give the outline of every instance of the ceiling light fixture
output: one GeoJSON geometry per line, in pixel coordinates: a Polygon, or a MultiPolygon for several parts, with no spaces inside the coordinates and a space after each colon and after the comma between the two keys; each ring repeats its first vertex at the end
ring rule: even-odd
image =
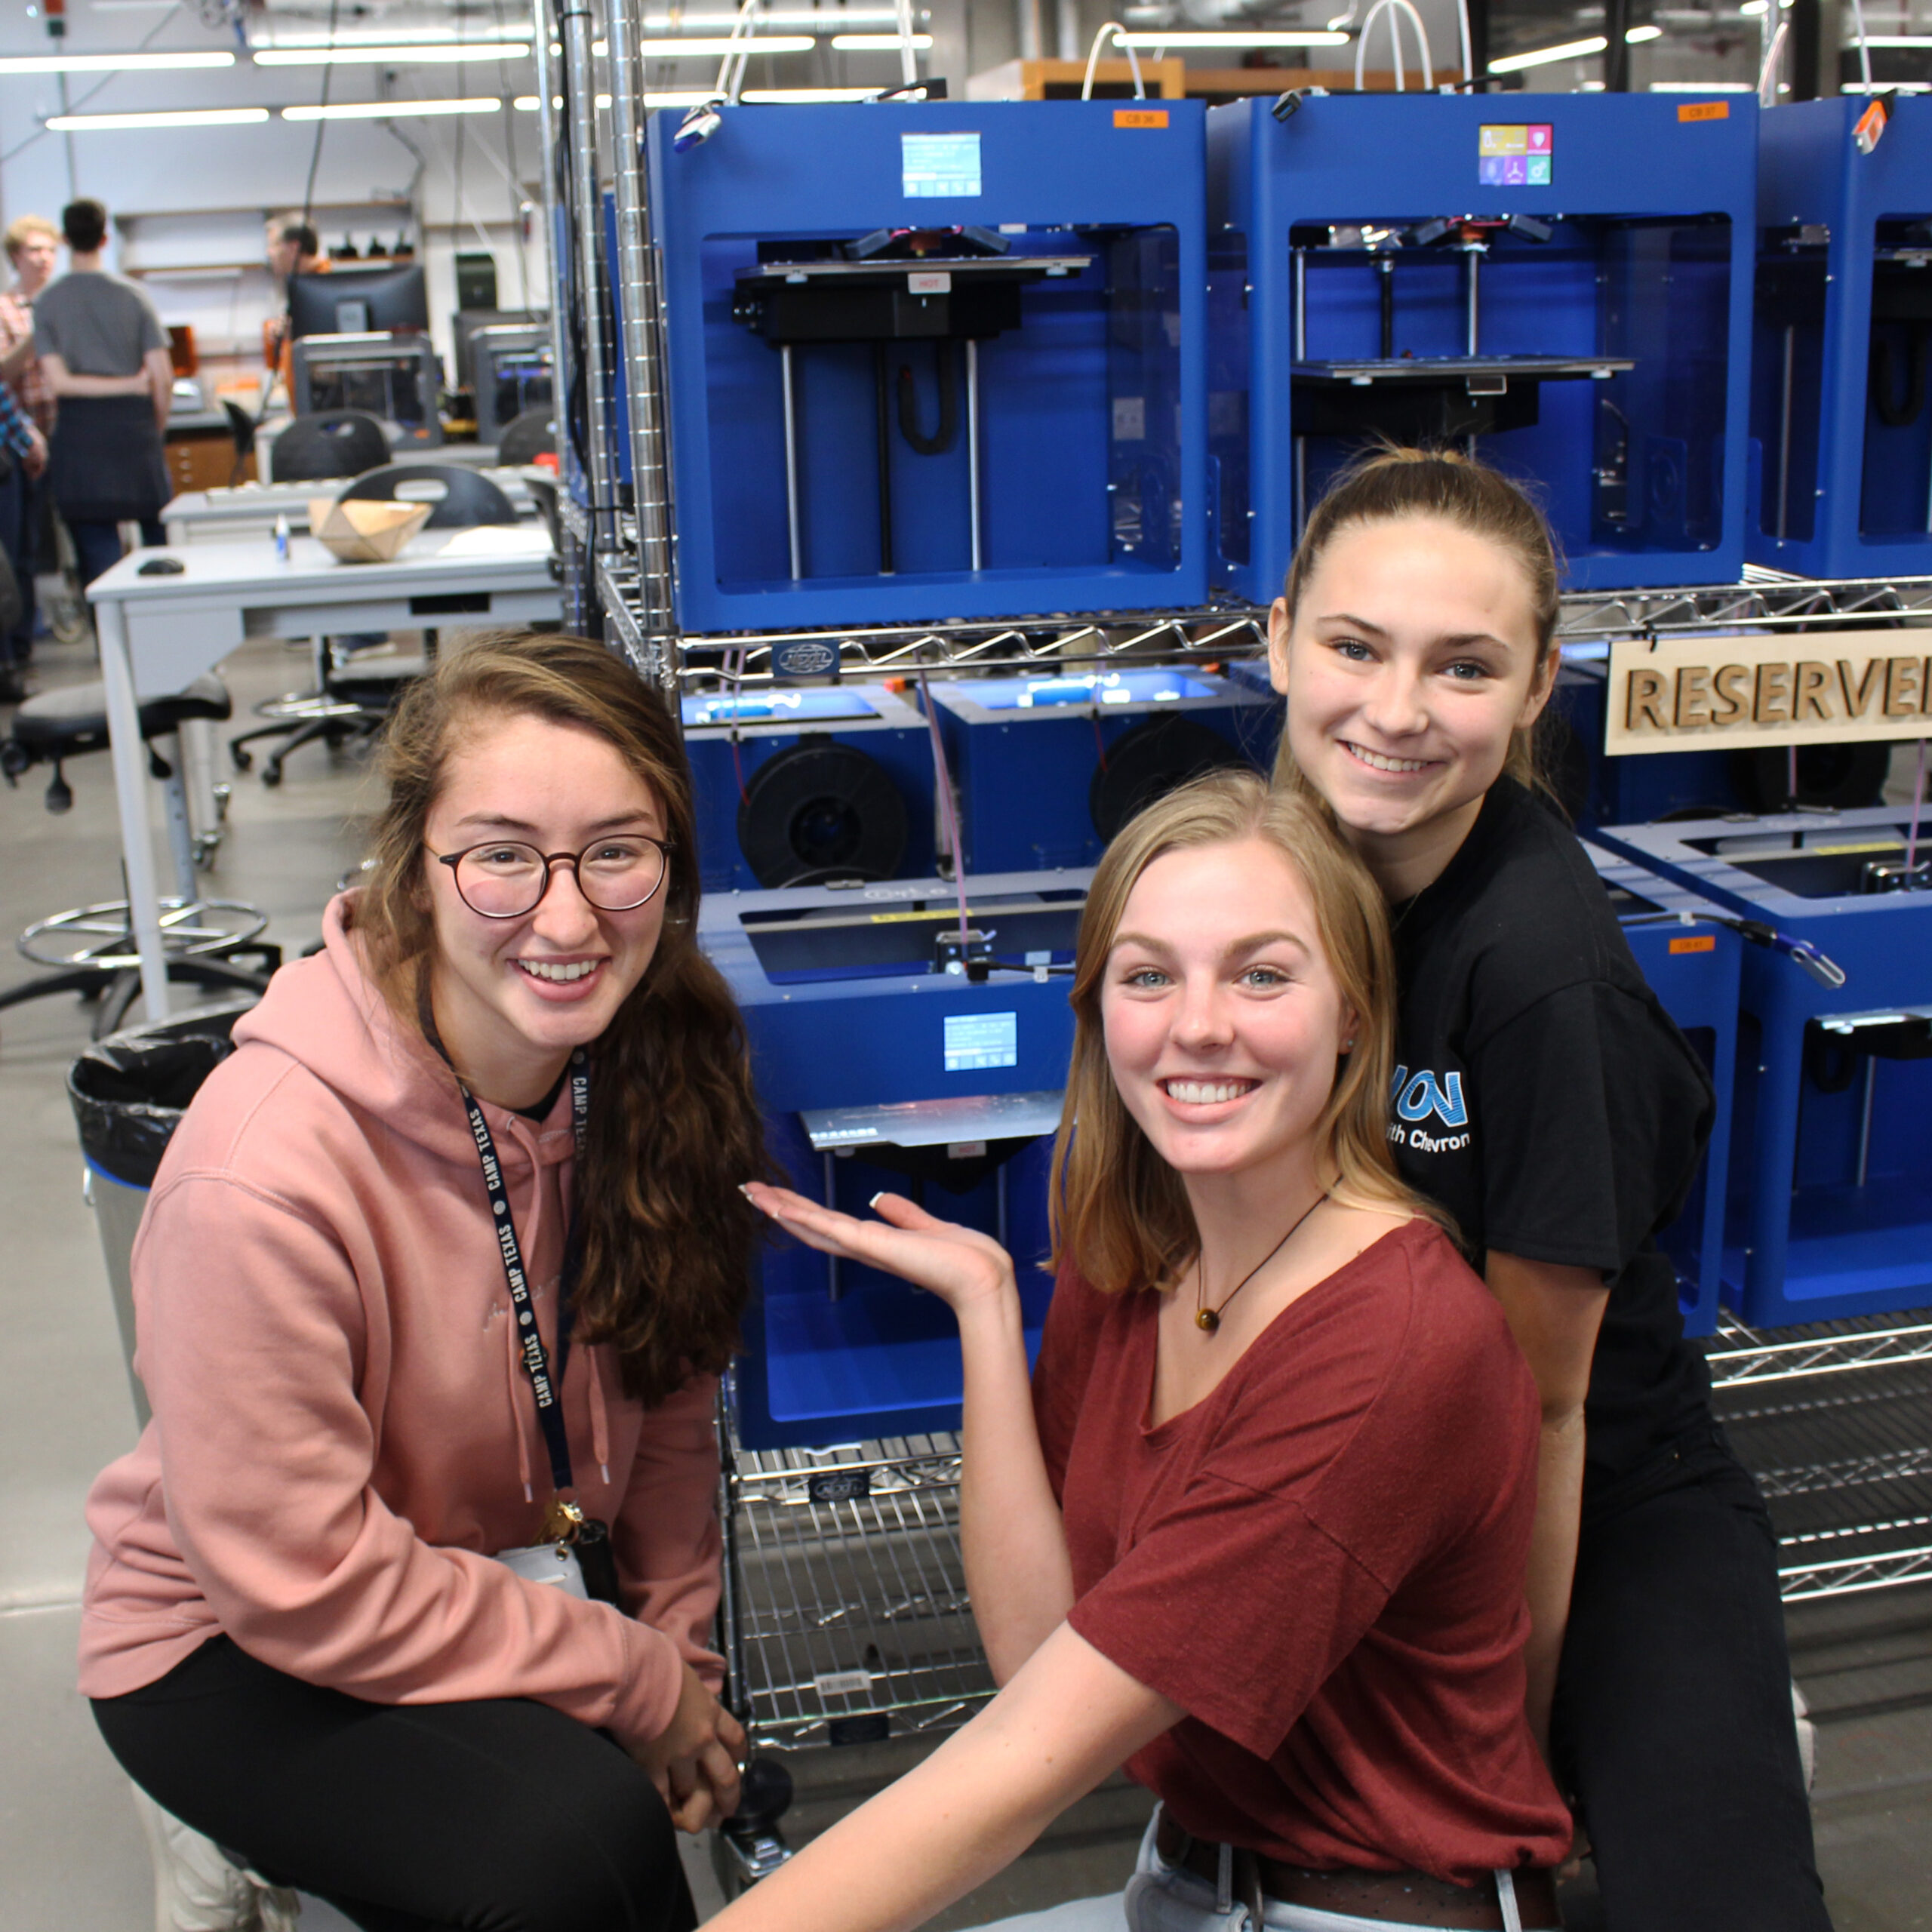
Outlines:
{"type": "Polygon", "coordinates": [[[138,112],[64,115],[51,117],[44,124],[50,131],[68,132],[247,125],[266,122],[269,118],[269,109],[261,107],[138,112]]]}
{"type": "Polygon", "coordinates": [[[67,54],[0,57],[0,75],[134,72],[225,68],[235,65],[235,55],[227,51],[185,51],[170,53],[112,54],[67,54]]]}
{"type": "Polygon", "coordinates": [[[368,102],[289,106],[279,110],[281,119],[291,122],[343,119],[380,119],[493,112],[500,109],[500,100],[490,97],[457,99],[380,100],[368,102]]]}
{"type": "Polygon", "coordinates": [[[474,63],[520,60],[529,56],[529,42],[448,43],[426,45],[401,43],[349,48],[281,48],[257,51],[251,56],[254,64],[263,66],[302,66],[363,64],[390,65],[474,63]]]}
{"type": "Polygon", "coordinates": [[[1647,91],[1652,92],[1703,95],[1732,94],[1755,94],[1757,91],[1755,84],[1746,82],[1705,82],[1670,81],[1651,82],[1647,91]]]}
{"type": "MultiPolygon", "coordinates": [[[[842,52],[897,52],[902,43],[897,33],[845,33],[832,35],[830,44],[833,50],[842,52]]],[[[916,32],[910,37],[915,51],[929,51],[934,45],[932,35],[916,32]]]]}
{"type": "Polygon", "coordinates": [[[728,37],[688,37],[641,40],[638,44],[638,57],[644,60],[686,58],[720,59],[730,54],[775,54],[811,52],[817,47],[816,38],[810,35],[750,35],[734,42],[728,37]]]}
{"type": "Polygon", "coordinates": [[[1163,48],[1177,50],[1224,48],[1263,48],[1346,45],[1351,37],[1343,32],[1311,29],[1287,30],[1221,31],[1180,31],[1143,30],[1113,34],[1109,44],[1137,48],[1163,48]]]}
{"type": "Polygon", "coordinates": [[[1592,36],[1489,61],[1487,70],[1492,74],[1522,71],[1543,65],[1600,54],[1606,51],[1608,43],[1604,35],[1592,36]]]}
{"type": "Polygon", "coordinates": [[[1646,25],[1632,28],[1626,31],[1625,39],[1627,45],[1637,45],[1654,41],[1663,37],[1664,29],[1655,25],[1646,25]]]}

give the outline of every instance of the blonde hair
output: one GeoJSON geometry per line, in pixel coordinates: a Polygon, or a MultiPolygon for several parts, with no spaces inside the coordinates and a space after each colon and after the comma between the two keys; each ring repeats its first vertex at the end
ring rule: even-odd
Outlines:
{"type": "Polygon", "coordinates": [[[1174,1278],[1198,1253],[1200,1237],[1181,1177],[1158,1154],[1122,1101],[1106,1055],[1100,1005],[1107,961],[1130,894],[1149,865],[1165,854],[1258,838],[1287,857],[1309,893],[1321,944],[1343,998],[1358,1017],[1353,1049],[1340,1060],[1334,1088],[1316,1124],[1318,1169],[1334,1177],[1334,1195],[1346,1202],[1438,1217],[1400,1181],[1387,1145],[1386,1118],[1395,1032],[1393,955],[1384,906],[1373,880],[1313,801],[1300,791],[1271,789],[1252,771],[1215,772],[1177,789],[1137,815],[1112,841],[1095,874],[1081,924],[1071,1001],[1076,1022],[1069,1074],[1054,1153],[1055,1184],[1050,1204],[1055,1267],[1069,1260],[1086,1281],[1106,1293],[1153,1285],[1174,1278]]]}
{"type": "MultiPolygon", "coordinates": [[[[1518,562],[1527,581],[1537,644],[1532,681],[1542,676],[1553,651],[1560,608],[1560,569],[1554,540],[1545,516],[1522,488],[1500,472],[1452,448],[1416,448],[1382,441],[1340,472],[1309,519],[1287,574],[1283,595],[1291,623],[1323,553],[1336,536],[1352,528],[1414,516],[1434,517],[1504,549],[1518,562]]],[[[1543,786],[1534,725],[1513,731],[1503,771],[1527,786],[1543,786]]],[[[1299,786],[1304,783],[1284,730],[1278,745],[1276,781],[1299,786]]]]}
{"type": "Polygon", "coordinates": [[[29,214],[20,216],[8,224],[4,232],[4,244],[9,260],[13,260],[30,240],[38,236],[58,244],[61,238],[60,231],[51,221],[41,216],[29,214]]]}

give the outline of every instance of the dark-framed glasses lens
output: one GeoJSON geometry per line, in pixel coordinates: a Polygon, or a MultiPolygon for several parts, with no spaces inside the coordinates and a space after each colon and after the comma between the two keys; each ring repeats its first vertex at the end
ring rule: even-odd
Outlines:
{"type": "Polygon", "coordinates": [[[541,900],[547,882],[548,869],[543,854],[533,846],[511,841],[481,847],[463,854],[455,868],[456,882],[462,897],[475,911],[490,917],[515,917],[531,910],[541,900]]]}
{"type": "Polygon", "coordinates": [[[641,837],[617,837],[597,841],[579,854],[577,869],[579,889],[587,902],[601,910],[631,910],[652,897],[663,880],[666,862],[663,848],[653,840],[641,837]]]}

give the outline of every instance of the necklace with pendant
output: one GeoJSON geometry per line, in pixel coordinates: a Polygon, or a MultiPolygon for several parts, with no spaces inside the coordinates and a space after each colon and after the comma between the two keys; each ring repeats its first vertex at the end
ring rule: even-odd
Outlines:
{"type": "Polygon", "coordinates": [[[1247,1284],[1278,1255],[1315,1211],[1330,1198],[1331,1189],[1324,1189],[1297,1220],[1266,1255],[1238,1282],[1216,1308],[1205,1306],[1204,1266],[1200,1256],[1197,1256],[1197,1309],[1195,1318],[1196,1327],[1210,1336],[1218,1331],[1222,1312],[1247,1284]]]}

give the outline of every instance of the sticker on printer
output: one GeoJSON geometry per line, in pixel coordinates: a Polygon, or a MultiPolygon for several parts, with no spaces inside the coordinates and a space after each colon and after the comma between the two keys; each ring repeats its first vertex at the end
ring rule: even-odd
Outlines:
{"type": "Polygon", "coordinates": [[[946,1015],[943,1022],[943,1069],[948,1073],[1010,1067],[1017,1065],[1017,1016],[1016,1011],[946,1015]]]}
{"type": "Polygon", "coordinates": [[[1487,186],[1549,186],[1552,180],[1553,127],[1549,124],[1484,124],[1478,128],[1478,183],[1487,186]]]}
{"type": "Polygon", "coordinates": [[[983,192],[980,133],[974,131],[947,133],[905,133],[901,135],[903,193],[908,198],[980,197],[983,192]]]}

